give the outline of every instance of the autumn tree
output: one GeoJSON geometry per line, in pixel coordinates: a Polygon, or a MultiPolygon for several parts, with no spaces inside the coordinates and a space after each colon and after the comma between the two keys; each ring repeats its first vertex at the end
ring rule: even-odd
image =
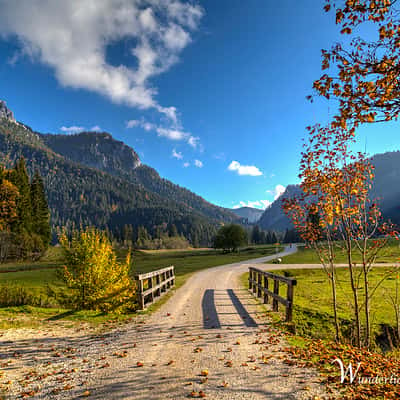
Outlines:
{"type": "Polygon", "coordinates": [[[17,187],[12,183],[6,179],[5,174],[5,169],[0,166],[0,231],[10,231],[12,225],[17,218],[17,202],[19,193],[17,187]]]}
{"type": "Polygon", "coordinates": [[[344,128],[349,136],[354,135],[355,129],[362,124],[394,120],[398,118],[400,110],[400,31],[399,9],[397,0],[326,0],[325,11],[335,13],[336,23],[347,40],[349,44],[345,45],[339,43],[334,45],[328,50],[322,50],[322,68],[326,72],[313,84],[316,94],[327,99],[336,99],[338,103],[338,111],[332,120],[331,127],[339,127],[344,128]],[[361,29],[367,24],[369,29],[361,29]]]}
{"type": "Polygon", "coordinates": [[[322,127],[317,125],[309,128],[309,137],[305,143],[300,166],[302,196],[284,200],[284,208],[303,238],[316,252],[329,279],[332,292],[332,301],[335,324],[336,339],[340,341],[340,330],[337,312],[336,261],[338,251],[345,253],[349,274],[349,281],[353,298],[353,304],[355,327],[355,341],[358,346],[364,345],[369,346],[371,341],[370,301],[376,290],[376,285],[372,289],[368,278],[379,251],[384,247],[390,237],[397,237],[397,233],[390,224],[382,222],[378,204],[370,199],[369,192],[374,175],[372,163],[364,154],[351,152],[349,148],[353,141],[348,139],[347,130],[340,128],[322,127]],[[380,235],[380,239],[375,238],[380,235]]]}
{"type": "MultiPolygon", "coordinates": [[[[70,238],[65,231],[59,237],[65,258],[65,264],[62,274],[62,278],[73,294],[65,299],[79,309],[98,309],[104,311],[108,311],[112,309],[119,309],[128,303],[134,302],[135,286],[130,276],[131,264],[129,251],[124,262],[119,262],[110,242],[105,233],[90,227],[79,230],[74,230],[70,238]]],[[[59,297],[63,295],[58,293],[59,297]]]]}

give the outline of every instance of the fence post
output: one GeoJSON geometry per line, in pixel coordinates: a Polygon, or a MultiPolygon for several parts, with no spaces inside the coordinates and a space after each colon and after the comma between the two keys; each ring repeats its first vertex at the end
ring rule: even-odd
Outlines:
{"type": "Polygon", "coordinates": [[[140,278],[138,282],[139,286],[138,297],[139,302],[139,306],[141,310],[143,310],[145,305],[143,291],[143,282],[140,278]]]}
{"type": "Polygon", "coordinates": [[[265,291],[268,290],[269,286],[268,279],[267,275],[264,275],[264,304],[268,304],[269,297],[267,292],[265,291]]]}
{"type": "Polygon", "coordinates": [[[262,282],[262,276],[260,272],[257,272],[257,297],[261,297],[261,296],[262,288],[261,290],[262,282]]]}
{"type": "Polygon", "coordinates": [[[286,322],[288,322],[292,320],[293,301],[293,286],[292,284],[288,284],[287,293],[287,297],[288,303],[286,309],[286,322]]]}
{"type": "Polygon", "coordinates": [[[248,280],[249,290],[252,290],[252,283],[253,271],[251,267],[249,269],[249,278],[248,280]]]}
{"type": "MultiPolygon", "coordinates": [[[[279,295],[279,282],[278,280],[274,280],[274,288],[273,292],[274,294],[279,295]]],[[[273,298],[273,306],[272,304],[273,311],[278,311],[278,300],[275,298],[273,298]]]]}

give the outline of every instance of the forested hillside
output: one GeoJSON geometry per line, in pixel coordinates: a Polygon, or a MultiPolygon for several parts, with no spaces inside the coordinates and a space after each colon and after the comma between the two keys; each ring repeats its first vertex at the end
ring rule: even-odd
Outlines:
{"type": "Polygon", "coordinates": [[[229,210],[213,205],[194,193],[171,182],[166,179],[161,178],[157,171],[150,167],[141,163],[138,156],[134,150],[122,142],[113,139],[111,135],[107,133],[84,132],[76,135],[42,135],[43,141],[53,150],[59,154],[63,155],[66,159],[104,171],[114,176],[123,178],[132,183],[142,185],[148,190],[161,196],[182,204],[190,209],[203,214],[209,218],[231,222],[238,218],[229,210]]]}
{"type": "Polygon", "coordinates": [[[36,168],[43,177],[51,213],[51,222],[54,233],[58,227],[76,225],[91,225],[110,230],[116,237],[122,237],[125,225],[133,227],[132,239],[136,240],[138,227],[143,225],[153,237],[174,223],[178,232],[197,245],[209,245],[217,228],[221,223],[234,221],[236,217],[233,213],[213,205],[191,192],[161,178],[153,169],[142,165],[134,150],[122,143],[115,140],[107,133],[86,133],[69,136],[63,135],[57,136],[37,134],[26,126],[4,117],[0,121],[0,162],[9,168],[21,156],[25,157],[28,169],[31,175],[36,168]]]}
{"type": "MultiPolygon", "coordinates": [[[[370,194],[370,199],[378,201],[382,214],[385,219],[389,219],[396,224],[400,224],[400,151],[388,152],[382,154],[378,154],[372,157],[372,163],[375,168],[375,176],[370,194]]],[[[293,196],[299,193],[300,189],[298,185],[289,185],[283,195],[276,200],[264,213],[261,217],[258,223],[260,227],[266,230],[274,229],[278,231],[282,232],[293,227],[291,223],[282,210],[282,199],[293,196]]]]}

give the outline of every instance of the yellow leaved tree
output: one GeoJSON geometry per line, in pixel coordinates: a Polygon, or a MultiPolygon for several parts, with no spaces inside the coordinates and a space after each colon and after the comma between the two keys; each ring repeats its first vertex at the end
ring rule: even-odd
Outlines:
{"type": "Polygon", "coordinates": [[[111,244],[105,233],[93,228],[86,228],[79,230],[74,230],[70,236],[64,231],[59,238],[64,254],[66,263],[62,272],[62,278],[71,292],[70,300],[76,309],[92,309],[104,311],[117,310],[127,306],[132,306],[135,299],[135,285],[130,276],[131,262],[129,251],[124,263],[119,263],[111,244]]]}

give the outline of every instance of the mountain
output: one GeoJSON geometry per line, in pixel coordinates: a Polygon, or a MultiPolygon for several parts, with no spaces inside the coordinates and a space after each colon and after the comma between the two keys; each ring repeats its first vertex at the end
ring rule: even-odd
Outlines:
{"type": "Polygon", "coordinates": [[[208,245],[220,223],[236,222],[238,217],[229,210],[215,206],[193,193],[163,178],[153,169],[142,164],[136,152],[124,143],[116,140],[108,133],[100,133],[88,132],[75,135],[62,135],[40,134],[23,124],[15,121],[11,112],[2,101],[0,124],[0,162],[9,167],[21,156],[25,157],[30,174],[37,168],[44,179],[50,209],[53,231],[62,226],[81,225],[93,225],[110,230],[117,236],[121,236],[125,225],[144,226],[154,236],[160,226],[164,229],[171,224],[175,225],[179,234],[182,234],[194,244],[208,245]]]}
{"type": "Polygon", "coordinates": [[[8,120],[14,121],[14,116],[11,110],[8,109],[6,104],[4,101],[0,100],[0,119],[3,118],[7,119],[8,120]]]}
{"type": "Polygon", "coordinates": [[[256,223],[264,212],[264,210],[262,210],[250,207],[242,207],[240,208],[232,209],[232,212],[250,223],[256,223]]]}
{"type": "Polygon", "coordinates": [[[282,208],[283,200],[297,195],[301,193],[300,187],[297,185],[288,185],[284,193],[267,208],[259,219],[258,224],[262,229],[280,232],[284,232],[287,228],[289,229],[293,228],[293,227],[290,221],[283,211],[282,208]]]}
{"type": "MultiPolygon", "coordinates": [[[[400,152],[396,151],[375,155],[371,157],[371,161],[375,168],[375,176],[370,194],[370,198],[378,201],[382,214],[385,219],[389,219],[396,224],[400,224],[400,152]]],[[[289,185],[286,190],[270,207],[265,210],[258,223],[261,228],[268,230],[284,231],[293,227],[291,223],[282,210],[282,199],[289,198],[301,193],[298,185],[289,185]]]]}
{"type": "Polygon", "coordinates": [[[194,193],[161,177],[156,170],[142,163],[134,150],[122,142],[116,140],[108,133],[83,132],[75,135],[42,135],[43,142],[56,153],[62,155],[65,159],[97,169],[135,184],[141,185],[148,190],[163,197],[181,204],[189,210],[198,212],[209,218],[224,221],[231,222],[237,219],[236,215],[230,210],[213,205],[194,193]]]}

